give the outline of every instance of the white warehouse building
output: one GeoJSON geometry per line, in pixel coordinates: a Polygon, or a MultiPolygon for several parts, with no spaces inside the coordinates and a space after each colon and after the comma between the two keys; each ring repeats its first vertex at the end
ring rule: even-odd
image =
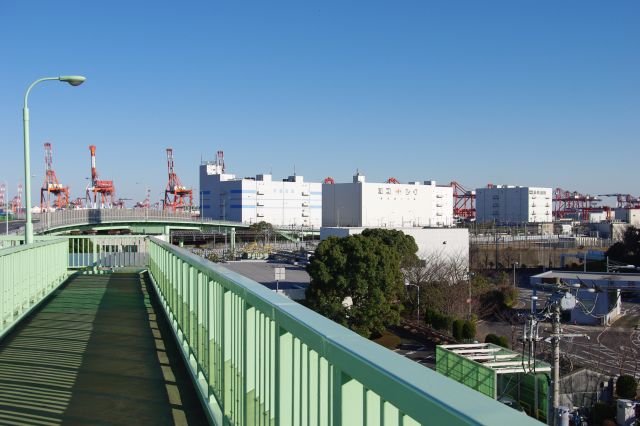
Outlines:
{"type": "Polygon", "coordinates": [[[543,223],[552,221],[552,189],[550,188],[501,185],[491,186],[476,189],[476,222],[481,223],[494,222],[500,224],[543,223]]]}
{"type": "Polygon", "coordinates": [[[319,228],[321,224],[322,189],[320,183],[305,182],[302,175],[294,175],[280,181],[272,179],[272,174],[260,174],[253,178],[238,178],[233,174],[226,174],[220,151],[216,162],[206,162],[200,165],[200,201],[203,217],[247,223],[251,224],[264,221],[276,226],[302,226],[319,228]]]}
{"type": "MultiPolygon", "coordinates": [[[[469,265],[469,231],[465,228],[417,228],[419,227],[403,228],[393,228],[400,231],[405,234],[413,237],[418,247],[417,256],[421,259],[438,258],[442,260],[454,260],[458,261],[460,265],[467,269],[469,265]]],[[[322,227],[320,234],[321,241],[332,236],[342,238],[347,236],[360,234],[367,228],[361,227],[322,227]]]]}
{"type": "Polygon", "coordinates": [[[415,227],[440,227],[453,225],[453,190],[451,186],[437,186],[435,181],[413,182],[408,184],[390,183],[373,183],[365,181],[365,176],[358,173],[353,178],[353,183],[326,183],[322,185],[322,227],[387,227],[392,228],[415,227]]]}

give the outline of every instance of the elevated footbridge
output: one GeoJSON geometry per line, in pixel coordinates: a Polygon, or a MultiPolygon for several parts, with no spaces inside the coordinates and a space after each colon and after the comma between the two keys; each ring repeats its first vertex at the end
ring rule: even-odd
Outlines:
{"type": "Polygon", "coordinates": [[[147,209],[73,209],[48,212],[33,215],[34,227],[34,233],[42,235],[57,235],[71,232],[125,230],[135,234],[154,235],[167,234],[172,230],[194,230],[204,232],[216,232],[227,233],[232,229],[240,229],[249,228],[247,223],[210,219],[192,215],[188,212],[175,212],[147,209]]]}
{"type": "Polygon", "coordinates": [[[39,242],[0,249],[0,424],[198,424],[204,422],[219,425],[513,425],[540,424],[525,415],[372,342],[253,281],[152,236],[100,236],[41,237],[39,242]]]}

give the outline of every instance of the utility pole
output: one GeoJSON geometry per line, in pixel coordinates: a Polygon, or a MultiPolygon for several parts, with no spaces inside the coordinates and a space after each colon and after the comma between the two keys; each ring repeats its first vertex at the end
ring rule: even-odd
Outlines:
{"type": "Polygon", "coordinates": [[[560,401],[560,391],[559,387],[560,383],[560,307],[558,303],[555,303],[553,307],[552,318],[552,334],[551,338],[553,363],[552,378],[552,411],[550,424],[553,426],[557,425],[558,415],[558,409],[560,401]]]}
{"type": "Polygon", "coordinates": [[[495,228],[494,227],[495,243],[495,269],[498,270],[499,251],[498,246],[498,232],[497,225],[494,224],[495,228]]]}

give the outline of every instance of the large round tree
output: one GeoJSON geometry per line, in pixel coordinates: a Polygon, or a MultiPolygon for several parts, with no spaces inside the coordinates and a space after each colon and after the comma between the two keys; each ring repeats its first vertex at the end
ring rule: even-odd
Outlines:
{"type": "Polygon", "coordinates": [[[321,242],[315,252],[307,269],[311,277],[311,282],[306,294],[307,305],[319,313],[343,325],[368,338],[383,331],[387,326],[399,323],[402,306],[399,302],[403,294],[403,280],[400,268],[401,257],[397,251],[377,237],[360,235],[343,238],[331,237],[321,242]],[[346,303],[350,298],[351,306],[346,303]]]}

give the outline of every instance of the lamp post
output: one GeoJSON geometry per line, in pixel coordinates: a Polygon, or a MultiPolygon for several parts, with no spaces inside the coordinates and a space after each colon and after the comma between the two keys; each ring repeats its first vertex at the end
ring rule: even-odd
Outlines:
{"type": "Polygon", "coordinates": [[[9,203],[8,196],[8,183],[5,179],[4,182],[4,186],[2,189],[3,193],[3,197],[5,201],[4,211],[5,219],[5,232],[8,237],[9,230],[9,226],[8,225],[9,221],[8,210],[9,203]]]}
{"type": "Polygon", "coordinates": [[[28,97],[32,88],[39,83],[45,81],[54,80],[66,82],[73,86],[77,86],[83,83],[86,79],[81,76],[61,76],[57,77],[49,77],[41,78],[33,82],[28,88],[25,94],[24,100],[23,117],[24,147],[25,190],[26,221],[25,224],[25,244],[29,244],[33,242],[33,226],[31,220],[31,185],[30,164],[29,141],[29,120],[28,97]]]}
{"type": "Polygon", "coordinates": [[[513,285],[515,289],[517,287],[516,280],[516,266],[520,265],[519,264],[518,262],[514,262],[513,265],[513,285]]]}
{"type": "Polygon", "coordinates": [[[417,321],[419,324],[420,318],[420,287],[416,284],[409,283],[409,281],[405,279],[405,283],[404,283],[406,287],[413,286],[415,286],[417,289],[417,321]]]}

